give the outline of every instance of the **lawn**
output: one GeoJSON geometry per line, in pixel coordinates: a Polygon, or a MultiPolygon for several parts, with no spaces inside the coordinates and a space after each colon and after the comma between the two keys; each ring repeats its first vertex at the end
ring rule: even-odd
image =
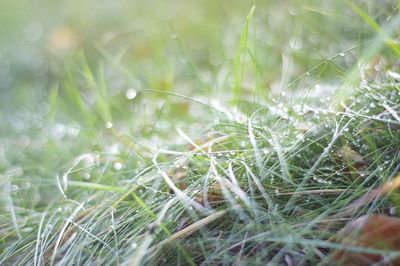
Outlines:
{"type": "Polygon", "coordinates": [[[3,0],[0,13],[0,265],[368,265],[400,265],[400,103],[400,5],[397,0],[313,1],[309,0],[257,1],[220,0],[190,1],[67,1],[63,2],[49,1],[3,0]]]}

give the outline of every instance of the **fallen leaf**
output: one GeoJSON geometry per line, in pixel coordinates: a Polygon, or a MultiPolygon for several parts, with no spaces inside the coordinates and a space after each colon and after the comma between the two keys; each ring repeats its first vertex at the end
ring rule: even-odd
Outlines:
{"type": "Polygon", "coordinates": [[[400,175],[398,175],[391,180],[384,184],[379,187],[379,188],[372,190],[353,202],[348,206],[344,208],[338,213],[337,214],[332,216],[332,218],[339,218],[349,216],[353,216],[358,210],[364,206],[369,204],[392,192],[400,187],[400,175]]]}
{"type": "Polygon", "coordinates": [[[200,193],[197,198],[197,200],[201,205],[205,206],[209,204],[213,205],[214,204],[218,203],[224,200],[224,197],[222,192],[221,187],[219,183],[214,183],[209,187],[207,192],[205,196],[204,193],[200,193]]]}
{"type": "Polygon", "coordinates": [[[344,146],[338,151],[338,155],[342,157],[344,157],[342,158],[350,164],[359,163],[360,163],[364,164],[365,162],[362,156],[358,153],[352,149],[347,145],[344,146]]]}
{"type": "MultiPolygon", "coordinates": [[[[338,234],[336,238],[336,241],[347,246],[369,248],[385,251],[393,251],[398,252],[400,249],[400,219],[384,215],[373,214],[371,215],[365,215],[347,224],[338,234]]],[[[342,265],[371,265],[375,263],[380,263],[379,265],[385,264],[394,265],[400,265],[400,258],[399,256],[392,258],[385,257],[379,254],[375,254],[350,251],[345,248],[332,252],[332,259],[342,265]]]]}
{"type": "Polygon", "coordinates": [[[367,168],[367,163],[362,156],[347,145],[346,145],[337,151],[337,155],[340,159],[346,166],[345,170],[351,174],[353,179],[357,179],[360,175],[359,173],[363,171],[367,168]]]}
{"type": "MultiPolygon", "coordinates": [[[[184,169],[183,166],[179,166],[181,167],[174,168],[169,174],[171,176],[172,180],[177,187],[182,190],[186,189],[189,186],[186,179],[187,179],[188,175],[187,174],[187,170],[184,169]]],[[[172,194],[172,189],[171,192],[172,194]]]]}

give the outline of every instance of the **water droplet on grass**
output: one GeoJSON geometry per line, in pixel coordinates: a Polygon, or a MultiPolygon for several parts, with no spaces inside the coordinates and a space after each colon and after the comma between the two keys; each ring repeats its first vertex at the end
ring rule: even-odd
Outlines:
{"type": "Polygon", "coordinates": [[[88,173],[83,173],[82,178],[87,181],[88,180],[90,179],[91,175],[88,173]]]}
{"type": "Polygon", "coordinates": [[[131,88],[127,90],[126,93],[126,98],[130,100],[134,99],[137,95],[137,93],[135,89],[131,88]]]}
{"type": "Polygon", "coordinates": [[[113,164],[113,168],[118,171],[122,169],[123,168],[123,164],[120,162],[116,162],[113,164]]]}
{"type": "Polygon", "coordinates": [[[52,134],[53,138],[58,139],[60,139],[64,137],[66,133],[65,131],[66,129],[65,125],[64,125],[60,123],[56,123],[52,130],[52,134]]]}
{"type": "Polygon", "coordinates": [[[112,122],[106,122],[105,127],[106,125],[106,128],[110,129],[110,128],[114,127],[113,126],[112,122]]]}

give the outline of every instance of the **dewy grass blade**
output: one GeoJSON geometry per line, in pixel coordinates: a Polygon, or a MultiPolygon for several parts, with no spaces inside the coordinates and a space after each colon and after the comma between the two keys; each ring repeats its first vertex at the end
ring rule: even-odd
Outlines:
{"type": "Polygon", "coordinates": [[[373,246],[360,247],[331,241],[346,223],[368,214],[389,214],[396,218],[400,203],[398,192],[400,164],[400,75],[398,70],[400,17],[397,0],[322,1],[291,1],[287,6],[278,1],[181,1],[176,5],[161,1],[110,1],[100,4],[93,0],[86,1],[77,8],[77,1],[64,1],[62,8],[41,2],[2,0],[7,8],[0,11],[0,184],[0,264],[9,265],[224,265],[256,265],[260,262],[281,265],[332,265],[331,253],[339,249],[377,255],[390,264],[399,256],[397,249],[383,250],[373,246]]]}
{"type": "Polygon", "coordinates": [[[253,16],[255,12],[255,6],[253,6],[247,16],[245,24],[242,33],[237,51],[235,56],[234,69],[234,77],[235,81],[234,90],[234,100],[236,101],[240,100],[241,95],[242,85],[243,73],[245,65],[244,62],[247,44],[248,31],[251,19],[253,16]]]}
{"type": "Polygon", "coordinates": [[[363,20],[370,25],[373,30],[380,34],[382,34],[382,38],[383,37],[385,42],[394,53],[399,57],[400,57],[400,49],[399,45],[382,30],[382,29],[371,17],[356,6],[352,3],[347,1],[346,2],[363,20]]]}

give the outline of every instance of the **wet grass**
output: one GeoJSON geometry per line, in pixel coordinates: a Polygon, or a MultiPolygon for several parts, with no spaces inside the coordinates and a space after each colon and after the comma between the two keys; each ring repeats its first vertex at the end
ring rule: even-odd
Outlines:
{"type": "MultiPolygon", "coordinates": [[[[104,31],[86,27],[81,14],[90,14],[90,1],[80,14],[68,13],[75,3],[67,4],[67,8],[58,11],[50,5],[33,8],[34,23],[24,27],[27,40],[17,47],[10,46],[14,39],[3,41],[5,47],[17,55],[27,48],[26,60],[16,59],[11,52],[3,58],[9,63],[2,76],[4,96],[1,100],[0,178],[3,204],[0,214],[0,264],[44,265],[93,264],[168,264],[203,265],[259,264],[310,265],[331,263],[330,252],[344,246],[331,240],[348,221],[368,213],[385,213],[396,216],[399,205],[397,190],[348,211],[351,203],[396,177],[400,170],[400,98],[398,60],[398,5],[386,0],[382,6],[370,1],[332,3],[325,1],[287,2],[283,12],[281,4],[250,2],[245,8],[238,2],[230,3],[209,1],[202,5],[186,2],[179,8],[141,3],[134,6],[124,3],[112,5],[109,12],[94,8],[89,25],[103,25],[104,31]],[[45,19],[60,23],[55,27],[48,26],[37,14],[54,9],[55,14],[45,19]],[[38,75],[30,72],[43,64],[47,66],[38,75]],[[38,26],[43,36],[32,42],[38,31],[38,26]],[[139,15],[145,9],[147,16],[139,15]]],[[[390,251],[347,246],[359,252],[386,254],[390,251]]],[[[10,8],[19,12],[30,4],[10,4],[10,8]]],[[[2,18],[12,26],[25,25],[24,18],[18,23],[2,18]]]]}

